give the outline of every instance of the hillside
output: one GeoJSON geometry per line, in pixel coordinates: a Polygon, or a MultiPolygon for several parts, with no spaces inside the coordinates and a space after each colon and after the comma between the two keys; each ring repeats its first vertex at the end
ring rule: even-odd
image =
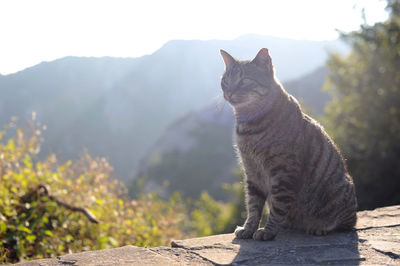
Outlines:
{"type": "Polygon", "coordinates": [[[253,35],[247,35],[233,40],[188,41],[182,40],[170,41],[153,54],[137,58],[94,58],[68,57],[50,62],[46,62],[13,74],[0,76],[0,123],[7,123],[11,116],[19,116],[22,121],[29,117],[32,111],[36,111],[38,120],[48,126],[44,136],[46,140],[43,147],[43,156],[50,151],[58,153],[62,159],[76,158],[86,146],[93,155],[108,156],[119,177],[125,180],[132,177],[140,158],[147,153],[147,149],[161,136],[168,125],[188,112],[200,108],[220,95],[219,79],[224,69],[219,53],[219,48],[224,48],[239,58],[253,58],[260,47],[269,47],[281,81],[296,78],[322,65],[327,57],[326,50],[347,51],[339,41],[320,42],[292,40],[253,35]]]}
{"type": "MultiPolygon", "coordinates": [[[[143,179],[145,191],[157,190],[167,197],[172,191],[180,191],[186,196],[197,197],[203,191],[207,191],[216,199],[225,200],[230,196],[222,187],[222,183],[232,183],[238,180],[235,171],[237,167],[237,162],[232,145],[232,135],[234,124],[232,109],[223,99],[219,99],[204,107],[190,113],[174,122],[165,132],[159,140],[150,148],[148,153],[141,162],[141,167],[135,177],[143,179]],[[168,189],[163,188],[164,182],[168,182],[168,189]]],[[[310,110],[315,110],[317,114],[321,114],[323,106],[331,97],[321,89],[328,71],[324,67],[320,67],[303,77],[282,84],[287,91],[296,97],[310,110]]],[[[136,180],[133,184],[134,188],[136,180]]]]}

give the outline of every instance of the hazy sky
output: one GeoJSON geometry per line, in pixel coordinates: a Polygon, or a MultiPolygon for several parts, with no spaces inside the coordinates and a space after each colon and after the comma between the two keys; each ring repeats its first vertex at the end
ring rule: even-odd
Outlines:
{"type": "Polygon", "coordinates": [[[199,1],[183,0],[147,0],[135,1],[111,0],[107,1],[99,0],[0,0],[0,74],[7,74],[15,72],[43,61],[48,61],[69,55],[82,56],[104,56],[135,57],[154,52],[167,41],[173,39],[232,39],[244,34],[251,33],[298,39],[323,40],[336,39],[338,35],[335,29],[346,31],[356,30],[362,22],[360,9],[365,8],[368,23],[385,20],[388,14],[383,10],[387,2],[378,0],[251,0],[244,1],[228,0],[203,0],[199,1]]]}

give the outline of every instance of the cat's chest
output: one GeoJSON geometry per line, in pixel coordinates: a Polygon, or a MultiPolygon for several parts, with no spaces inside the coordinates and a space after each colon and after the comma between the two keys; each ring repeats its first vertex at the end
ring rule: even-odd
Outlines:
{"type": "Polygon", "coordinates": [[[237,148],[241,156],[247,158],[252,161],[259,171],[263,171],[265,174],[269,174],[270,170],[277,164],[287,163],[290,164],[298,164],[299,158],[299,144],[284,138],[271,138],[260,136],[244,136],[236,135],[236,142],[237,148]]]}
{"type": "Polygon", "coordinates": [[[260,134],[256,135],[241,135],[235,134],[235,140],[237,147],[241,154],[245,154],[248,157],[253,159],[254,160],[258,161],[258,159],[264,155],[268,154],[271,150],[271,140],[260,134]]]}
{"type": "Polygon", "coordinates": [[[264,178],[257,178],[257,180],[253,180],[257,183],[265,183],[262,185],[267,185],[265,179],[268,172],[269,164],[265,160],[265,158],[269,157],[272,150],[268,142],[259,138],[255,138],[254,136],[248,137],[250,136],[236,136],[236,144],[239,155],[243,160],[247,162],[245,167],[249,167],[254,168],[256,172],[264,176],[264,178]]]}

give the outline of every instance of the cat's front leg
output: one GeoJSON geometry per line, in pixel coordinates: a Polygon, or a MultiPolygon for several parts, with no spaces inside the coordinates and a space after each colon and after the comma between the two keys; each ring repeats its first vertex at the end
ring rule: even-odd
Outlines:
{"type": "Polygon", "coordinates": [[[298,188],[297,181],[297,177],[296,172],[289,172],[285,167],[279,166],[274,169],[280,169],[278,173],[274,173],[271,177],[272,184],[270,194],[270,211],[268,220],[264,228],[257,230],[254,234],[252,239],[265,241],[269,240],[273,240],[276,236],[278,232],[283,226],[287,218],[288,213],[294,202],[296,197],[296,192],[298,188]]]}
{"type": "Polygon", "coordinates": [[[236,237],[242,239],[247,239],[252,238],[254,232],[258,229],[260,222],[263,209],[265,204],[266,198],[265,193],[261,192],[259,188],[251,181],[247,180],[246,184],[247,202],[246,207],[247,205],[247,218],[245,223],[243,227],[238,226],[235,232],[236,237]]]}

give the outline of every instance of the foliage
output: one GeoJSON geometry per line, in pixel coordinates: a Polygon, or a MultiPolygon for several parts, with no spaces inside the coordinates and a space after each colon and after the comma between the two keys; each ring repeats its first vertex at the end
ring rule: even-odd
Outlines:
{"type": "Polygon", "coordinates": [[[49,257],[64,253],[115,247],[130,244],[141,246],[167,245],[172,238],[181,238],[191,236],[193,231],[187,217],[187,210],[179,194],[175,194],[167,201],[160,200],[155,194],[143,195],[133,201],[127,198],[125,186],[110,178],[113,169],[104,158],[93,158],[86,152],[79,161],[58,164],[55,154],[40,162],[37,155],[40,151],[41,137],[41,128],[34,127],[33,122],[29,130],[15,129],[11,127],[1,132],[0,139],[0,262],[16,262],[20,260],[49,257]],[[92,223],[81,213],[71,211],[59,205],[48,197],[40,194],[36,189],[39,184],[49,186],[50,194],[59,200],[88,210],[99,220],[100,224],[92,223]]]}
{"type": "Polygon", "coordinates": [[[104,158],[93,158],[86,151],[80,160],[74,162],[69,161],[64,164],[59,164],[54,154],[43,160],[39,160],[42,138],[42,128],[32,122],[27,130],[17,129],[12,125],[0,133],[0,263],[49,257],[65,253],[108,248],[131,244],[138,246],[147,246],[168,245],[171,239],[183,238],[221,233],[232,232],[237,225],[242,224],[245,217],[243,185],[243,175],[238,172],[241,181],[231,184],[225,184],[224,189],[235,196],[235,200],[229,203],[214,200],[211,196],[203,192],[198,200],[183,199],[180,193],[174,192],[167,201],[160,199],[155,193],[145,194],[139,192],[135,201],[127,197],[127,190],[122,184],[111,178],[112,168],[104,158]],[[54,199],[84,209],[96,217],[99,223],[93,223],[80,212],[73,211],[57,203],[54,199]],[[49,187],[49,195],[44,194],[37,188],[42,185],[49,187]]]}
{"type": "Polygon", "coordinates": [[[226,226],[230,219],[231,207],[228,203],[223,203],[215,201],[207,192],[203,192],[200,196],[199,200],[195,202],[196,207],[192,212],[192,217],[195,222],[196,228],[196,232],[198,236],[205,235],[210,235],[215,233],[219,233],[223,232],[226,226]]]}
{"type": "Polygon", "coordinates": [[[237,225],[242,225],[246,217],[245,202],[243,183],[243,173],[238,171],[237,175],[240,181],[230,184],[224,184],[223,188],[228,192],[234,196],[234,200],[227,202],[219,202],[214,200],[208,193],[204,192],[201,194],[199,200],[194,203],[195,208],[191,214],[194,227],[198,236],[226,233],[230,233],[234,231],[237,225]]]}
{"type": "Polygon", "coordinates": [[[342,34],[343,39],[349,42],[352,47],[352,52],[347,56],[332,55],[327,63],[331,74],[325,86],[336,91],[333,101],[327,107],[326,123],[328,130],[340,146],[348,163],[349,170],[355,180],[359,203],[361,209],[400,203],[400,139],[400,0],[389,0],[387,7],[390,15],[387,21],[370,26],[362,25],[360,30],[347,34],[342,34]]]}

